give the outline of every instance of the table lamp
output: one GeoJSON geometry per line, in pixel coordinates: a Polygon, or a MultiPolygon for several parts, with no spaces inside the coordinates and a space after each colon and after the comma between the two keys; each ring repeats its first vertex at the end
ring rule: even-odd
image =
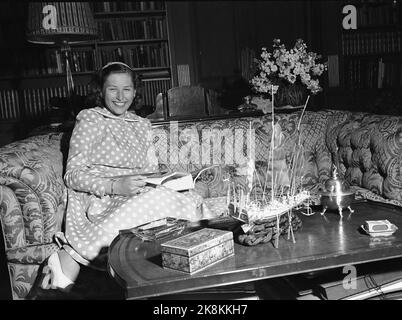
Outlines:
{"type": "Polygon", "coordinates": [[[97,26],[93,17],[91,8],[88,2],[30,2],[28,8],[28,20],[26,32],[27,39],[30,43],[59,45],[64,54],[65,62],[65,70],[67,78],[67,89],[68,99],[70,99],[74,93],[74,84],[70,67],[69,57],[71,49],[70,44],[94,40],[98,38],[98,33],[97,26]]]}

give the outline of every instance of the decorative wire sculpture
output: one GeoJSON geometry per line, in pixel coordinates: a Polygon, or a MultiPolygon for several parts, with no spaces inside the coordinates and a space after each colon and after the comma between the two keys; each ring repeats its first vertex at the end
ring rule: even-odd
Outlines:
{"type": "MultiPolygon", "coordinates": [[[[250,154],[247,164],[247,188],[241,187],[230,181],[227,192],[227,205],[229,214],[235,218],[245,223],[242,227],[245,232],[253,228],[254,225],[270,221],[276,220],[276,228],[275,247],[279,247],[280,219],[283,215],[287,215],[288,223],[288,227],[287,231],[288,239],[292,238],[293,243],[295,243],[294,231],[292,225],[292,211],[301,209],[302,214],[309,215],[313,214],[310,205],[310,191],[303,190],[302,183],[303,178],[300,174],[303,159],[300,152],[303,151],[300,140],[301,130],[301,121],[308,103],[310,95],[308,96],[298,122],[297,131],[297,139],[292,153],[292,157],[290,163],[290,182],[289,186],[277,185],[274,176],[274,164],[273,166],[275,143],[274,116],[274,106],[272,109],[272,131],[268,164],[263,185],[255,169],[255,161],[250,154]],[[271,168],[271,181],[270,195],[267,187],[268,181],[268,172],[271,168]],[[258,186],[263,192],[258,192],[258,186]]],[[[251,121],[249,132],[251,144],[251,121]]],[[[274,105],[274,96],[272,92],[272,105],[274,105]]]]}

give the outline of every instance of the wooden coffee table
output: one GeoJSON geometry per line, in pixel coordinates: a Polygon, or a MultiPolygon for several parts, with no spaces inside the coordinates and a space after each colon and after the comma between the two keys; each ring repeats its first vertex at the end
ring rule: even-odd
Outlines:
{"type": "Polygon", "coordinates": [[[252,247],[245,246],[235,243],[235,255],[192,275],[162,268],[161,261],[160,242],[142,242],[131,234],[118,235],[111,244],[109,248],[108,270],[111,275],[125,290],[126,298],[131,299],[154,297],[200,289],[239,283],[339,267],[346,265],[354,265],[368,262],[402,257],[402,208],[371,202],[359,202],[352,205],[355,212],[351,214],[346,209],[341,219],[337,212],[327,212],[324,216],[320,215],[319,208],[314,216],[299,215],[303,223],[302,228],[295,233],[296,244],[286,238],[281,236],[278,249],[269,243],[252,247]],[[400,228],[391,237],[373,238],[364,233],[360,228],[365,220],[378,220],[387,219],[400,228]]]}

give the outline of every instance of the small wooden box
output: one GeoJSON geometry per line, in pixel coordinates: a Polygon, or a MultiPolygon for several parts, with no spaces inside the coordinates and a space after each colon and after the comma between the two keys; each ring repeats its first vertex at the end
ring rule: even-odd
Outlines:
{"type": "Polygon", "coordinates": [[[234,248],[233,233],[229,231],[207,228],[199,230],[161,244],[162,258],[162,267],[182,271],[190,274],[201,270],[234,254],[234,248]]]}

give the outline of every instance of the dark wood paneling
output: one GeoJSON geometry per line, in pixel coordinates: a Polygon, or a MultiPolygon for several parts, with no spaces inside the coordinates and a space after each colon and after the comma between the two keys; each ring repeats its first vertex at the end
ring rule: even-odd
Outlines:
{"type": "Polygon", "coordinates": [[[192,84],[196,82],[197,75],[196,74],[194,56],[194,41],[193,37],[194,33],[193,28],[194,28],[193,17],[194,14],[191,2],[182,1],[182,2],[173,1],[167,3],[168,24],[169,32],[169,36],[171,47],[171,51],[173,86],[178,86],[177,71],[176,66],[179,64],[189,64],[190,70],[190,79],[192,84]]]}
{"type": "Polygon", "coordinates": [[[237,51],[235,39],[236,31],[236,27],[234,24],[234,7],[231,1],[218,1],[214,2],[206,1],[193,3],[196,14],[196,26],[197,52],[199,79],[199,83],[204,84],[213,80],[235,75],[237,71],[237,51]]]}
{"type": "MultiPolygon", "coordinates": [[[[218,88],[223,82],[233,80],[240,76],[240,53],[242,48],[252,48],[258,54],[262,46],[271,47],[273,39],[280,38],[287,47],[293,46],[297,38],[302,38],[308,42],[312,40],[314,36],[310,31],[319,21],[314,23],[310,21],[321,8],[307,1],[199,1],[190,3],[193,9],[194,21],[184,19],[185,23],[179,23],[182,28],[188,26],[191,33],[191,42],[195,42],[192,49],[186,48],[185,44],[179,44],[180,41],[184,41],[184,33],[188,37],[187,31],[181,31],[183,35],[175,38],[174,49],[182,49],[179,55],[193,56],[195,60],[193,61],[197,76],[192,84],[200,84],[206,87],[218,88]]],[[[179,24],[176,20],[173,24],[179,24]]],[[[175,52],[176,57],[179,52],[175,52]]],[[[177,25],[174,30],[178,29],[177,25]]]]}

